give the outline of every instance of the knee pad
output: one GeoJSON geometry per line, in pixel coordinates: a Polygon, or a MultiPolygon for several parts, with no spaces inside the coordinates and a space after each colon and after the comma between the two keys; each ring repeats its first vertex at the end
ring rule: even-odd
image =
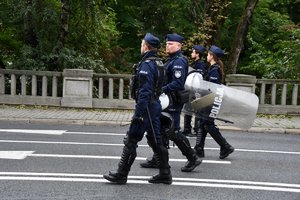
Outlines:
{"type": "Polygon", "coordinates": [[[133,147],[136,148],[137,146],[137,144],[141,139],[133,137],[135,136],[133,135],[132,135],[127,132],[127,133],[123,140],[124,145],[130,149],[133,147]]]}

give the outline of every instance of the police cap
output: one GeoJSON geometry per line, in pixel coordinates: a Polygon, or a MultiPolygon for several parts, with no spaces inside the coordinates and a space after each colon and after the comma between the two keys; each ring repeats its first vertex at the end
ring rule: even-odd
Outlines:
{"type": "Polygon", "coordinates": [[[144,37],[143,39],[150,45],[154,48],[158,48],[160,44],[160,42],[159,38],[156,37],[150,33],[147,33],[144,37]]]}
{"type": "Polygon", "coordinates": [[[224,55],[224,54],[221,48],[218,47],[214,45],[212,45],[209,50],[210,51],[216,55],[216,56],[221,57],[224,55]]]}
{"type": "Polygon", "coordinates": [[[203,54],[205,53],[206,49],[206,48],[200,45],[195,45],[191,47],[193,48],[191,49],[193,49],[203,54]]]}
{"type": "Polygon", "coordinates": [[[184,39],[185,38],[180,35],[174,33],[172,34],[167,34],[166,39],[166,41],[173,41],[177,42],[182,43],[182,42],[184,39]]]}

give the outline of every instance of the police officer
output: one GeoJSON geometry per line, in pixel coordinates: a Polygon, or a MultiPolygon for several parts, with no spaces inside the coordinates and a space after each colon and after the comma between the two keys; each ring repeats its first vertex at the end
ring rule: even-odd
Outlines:
{"type": "Polygon", "coordinates": [[[168,151],[166,147],[162,145],[162,141],[160,133],[160,123],[161,107],[159,97],[163,83],[164,75],[164,71],[162,62],[157,56],[157,50],[160,44],[159,39],[148,32],[143,39],[141,45],[141,50],[142,58],[140,62],[136,67],[133,82],[133,97],[136,101],[135,112],[132,118],[130,127],[124,140],[124,146],[120,162],[116,171],[110,171],[109,174],[105,174],[103,177],[111,182],[122,184],[126,184],[128,174],[133,163],[136,157],[136,153],[137,143],[142,140],[144,133],[146,132],[152,136],[152,140],[150,142],[152,147],[158,158],[158,163],[159,173],[148,180],[151,183],[157,183],[172,184],[172,178],[168,161],[168,151]],[[157,66],[160,65],[161,69],[157,66]]]}
{"type": "MultiPolygon", "coordinates": [[[[198,158],[194,150],[191,146],[187,138],[180,131],[180,116],[184,103],[180,102],[179,97],[180,93],[184,91],[184,86],[186,78],[188,71],[188,61],[183,55],[181,51],[182,42],[184,38],[177,34],[168,34],[166,37],[166,53],[168,53],[169,57],[165,64],[166,76],[166,83],[163,87],[163,91],[164,93],[173,97],[173,103],[166,112],[170,114],[173,118],[174,122],[174,126],[172,131],[168,132],[168,138],[173,141],[178,147],[184,156],[186,156],[188,160],[184,167],[181,168],[181,171],[186,172],[191,172],[196,167],[201,164],[202,160],[198,158]]],[[[141,167],[148,168],[155,168],[157,164],[156,159],[155,150],[152,159],[148,160],[144,163],[141,163],[141,167]]]]}
{"type": "MultiPolygon", "coordinates": [[[[204,77],[207,71],[207,67],[205,63],[205,62],[202,61],[202,57],[203,57],[206,51],[206,48],[200,45],[193,45],[192,48],[191,58],[194,60],[191,66],[192,68],[192,70],[196,70],[204,77]]],[[[192,128],[191,124],[192,116],[190,115],[185,114],[184,117],[184,127],[183,134],[187,136],[197,136],[191,133],[192,128]]],[[[201,121],[201,118],[196,116],[195,119],[194,126],[194,130],[196,134],[198,133],[201,121]]]]}
{"type": "MultiPolygon", "coordinates": [[[[212,120],[207,120],[209,119],[203,121],[203,123],[200,127],[200,131],[197,135],[196,144],[194,148],[196,152],[199,157],[204,157],[205,155],[204,150],[204,146],[205,140],[207,133],[211,133],[210,134],[215,141],[220,145],[220,154],[219,158],[222,159],[226,158],[230,154],[234,151],[234,149],[226,140],[221,134],[214,121],[212,120]]],[[[205,79],[210,82],[217,83],[215,84],[220,84],[222,83],[223,73],[223,66],[224,66],[220,58],[224,55],[222,49],[214,45],[212,45],[209,50],[208,53],[207,57],[207,61],[210,65],[207,75],[205,79]]]]}

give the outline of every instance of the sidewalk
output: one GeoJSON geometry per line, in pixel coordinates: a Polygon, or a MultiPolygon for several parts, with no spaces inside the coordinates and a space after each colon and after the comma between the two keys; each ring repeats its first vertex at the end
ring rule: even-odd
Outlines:
{"type": "MultiPolygon", "coordinates": [[[[66,124],[89,125],[124,125],[129,123],[132,117],[133,111],[123,110],[114,110],[94,109],[96,110],[88,109],[56,108],[17,106],[0,106],[0,121],[3,122],[9,121],[14,122],[19,122],[39,124],[41,123],[54,124],[66,124]]],[[[248,130],[243,130],[249,132],[281,133],[284,134],[295,134],[300,135],[300,116],[293,116],[289,117],[279,116],[271,116],[270,118],[266,117],[257,117],[252,127],[248,130]]],[[[232,126],[221,122],[216,122],[221,130],[232,131],[240,131],[241,129],[232,126]]],[[[181,121],[183,123],[183,115],[181,121]]]]}

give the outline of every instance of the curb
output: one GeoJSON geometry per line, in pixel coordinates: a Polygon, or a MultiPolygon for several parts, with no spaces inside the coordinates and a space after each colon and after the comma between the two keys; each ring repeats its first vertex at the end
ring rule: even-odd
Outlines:
{"type": "MultiPolygon", "coordinates": [[[[131,122],[127,121],[100,121],[94,120],[62,119],[51,119],[47,118],[43,119],[25,118],[0,118],[0,122],[24,123],[35,124],[40,124],[61,125],[75,125],[96,126],[117,126],[115,125],[127,127],[126,126],[131,122]]],[[[290,129],[280,128],[258,127],[251,127],[250,129],[246,130],[231,126],[218,126],[221,131],[247,132],[252,133],[270,133],[285,134],[296,135],[300,135],[300,129],[290,129]]]]}

